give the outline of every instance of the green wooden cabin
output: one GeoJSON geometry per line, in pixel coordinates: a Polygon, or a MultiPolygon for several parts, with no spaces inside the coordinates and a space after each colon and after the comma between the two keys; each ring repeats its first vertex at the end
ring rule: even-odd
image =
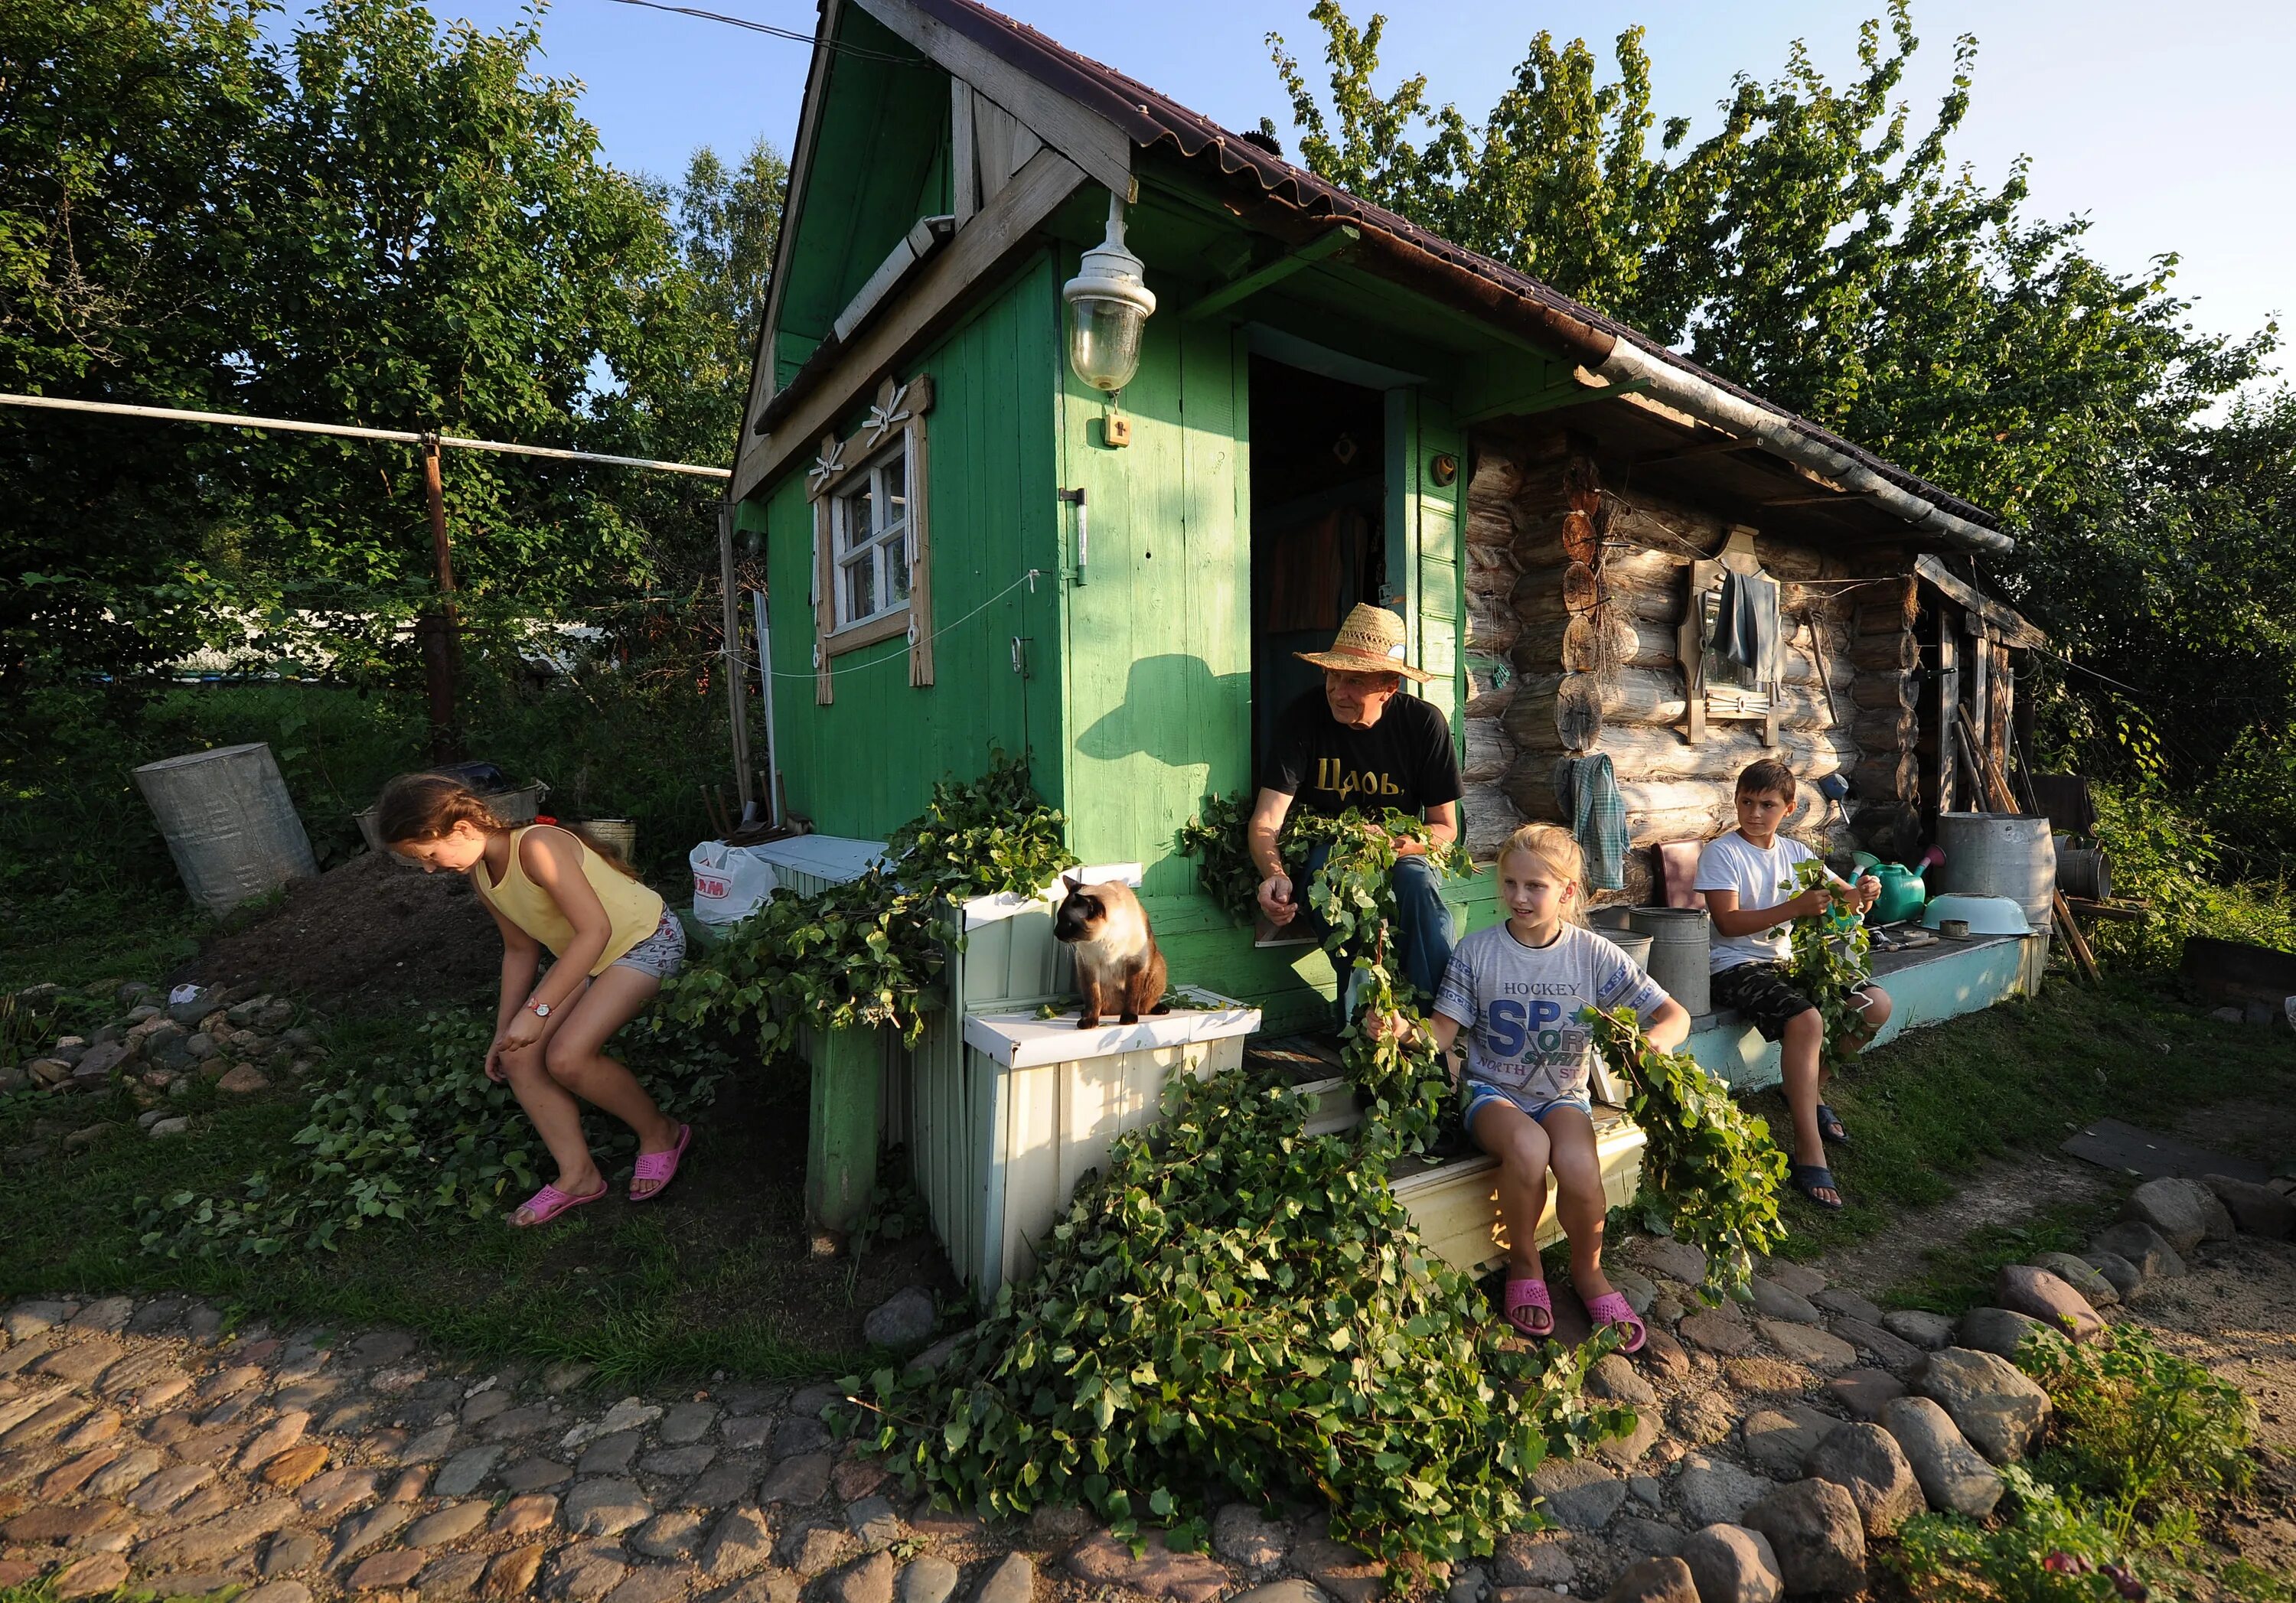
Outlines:
{"type": "MultiPolygon", "coordinates": [[[[1333,977],[1320,954],[1259,950],[1198,892],[1174,834],[1208,796],[1247,789],[1275,711],[1315,679],[1292,651],[1321,643],[1354,599],[1398,609],[1466,764],[1465,830],[1484,871],[1456,893],[1468,925],[1495,916],[1488,858],[1516,822],[1558,815],[1550,773],[1563,750],[1612,752],[1637,848],[1726,824],[1732,774],[1763,750],[1855,781],[1846,811],[1808,792],[1802,827],[1835,843],[1907,852],[1958,784],[1944,724],[1964,719],[1982,748],[2005,750],[2018,661],[2039,637],[1975,587],[1966,559],[2009,548],[1986,515],[1493,260],[1449,244],[970,0],[824,0],[733,493],[738,533],[767,554],[776,759],[788,806],[827,835],[876,840],[920,810],[936,778],[981,772],[993,748],[1026,753],[1085,863],[1132,862],[1174,977],[1260,1006],[1271,1028],[1317,1020],[1333,977]],[[1679,622],[1734,551],[1784,581],[1789,667],[1753,711],[1703,692],[1679,622]],[[1062,285],[1102,234],[1115,195],[1156,299],[1136,375],[1111,402],[1071,370],[1062,285]]],[[[1651,871],[1638,850],[1620,896],[1648,899],[1651,871]]]]}

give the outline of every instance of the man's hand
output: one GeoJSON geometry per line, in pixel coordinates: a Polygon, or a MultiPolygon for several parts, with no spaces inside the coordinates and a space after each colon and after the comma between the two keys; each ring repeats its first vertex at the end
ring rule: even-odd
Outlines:
{"type": "Polygon", "coordinates": [[[1294,901],[1292,881],[1279,872],[1264,879],[1259,887],[1257,899],[1260,910],[1274,926],[1281,928],[1292,921],[1300,910],[1294,901]]]}
{"type": "Polygon", "coordinates": [[[1872,909],[1878,900],[1882,891],[1882,885],[1877,877],[1868,873],[1863,873],[1858,877],[1854,888],[1856,904],[1861,914],[1872,909]]]}

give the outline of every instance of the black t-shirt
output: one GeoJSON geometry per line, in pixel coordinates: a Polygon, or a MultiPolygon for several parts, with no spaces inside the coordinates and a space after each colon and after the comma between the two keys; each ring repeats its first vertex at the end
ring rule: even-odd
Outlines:
{"type": "Polygon", "coordinates": [[[1335,814],[1351,807],[1372,814],[1389,807],[1416,816],[1430,807],[1460,799],[1463,786],[1447,723],[1439,710],[1414,695],[1398,693],[1388,701],[1378,722],[1365,731],[1348,728],[1333,718],[1324,691],[1319,686],[1302,695],[1285,710],[1279,723],[1265,787],[1293,797],[1297,806],[1316,814],[1335,814]]]}

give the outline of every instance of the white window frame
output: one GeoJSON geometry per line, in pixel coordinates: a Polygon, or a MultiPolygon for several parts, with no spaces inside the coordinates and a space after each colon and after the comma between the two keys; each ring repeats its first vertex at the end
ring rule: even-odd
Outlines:
{"type": "MultiPolygon", "coordinates": [[[[922,689],[934,683],[931,558],[927,418],[934,401],[931,378],[921,373],[904,384],[883,379],[863,426],[851,437],[825,436],[808,477],[813,533],[811,607],[815,617],[816,701],[824,706],[832,703],[836,658],[906,634],[910,685],[922,689]],[[848,574],[853,553],[848,527],[854,493],[867,484],[874,504],[883,504],[883,469],[896,459],[902,462],[906,490],[899,536],[907,565],[909,590],[906,601],[886,605],[880,584],[873,582],[873,611],[857,618],[851,616],[848,574]]],[[[882,577],[882,553],[892,544],[893,530],[882,529],[867,543],[873,582],[882,577]]]]}
{"type": "Polygon", "coordinates": [[[831,498],[832,596],[836,634],[896,615],[906,616],[910,609],[916,563],[914,510],[914,462],[910,434],[904,430],[896,445],[856,467],[831,498]],[[887,470],[898,462],[903,490],[898,526],[874,528],[857,542],[851,525],[859,496],[867,494],[873,510],[890,507],[893,499],[886,492],[887,470]],[[871,593],[876,603],[869,612],[856,615],[851,609],[851,570],[865,561],[871,568],[871,593]],[[905,583],[898,600],[887,601],[890,563],[885,559],[898,539],[905,583]]]}

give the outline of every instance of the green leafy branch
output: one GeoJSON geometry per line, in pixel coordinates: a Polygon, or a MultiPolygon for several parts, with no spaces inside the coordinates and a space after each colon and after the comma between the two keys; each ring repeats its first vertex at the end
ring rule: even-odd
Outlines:
{"type": "MultiPolygon", "coordinates": [[[[1825,1067],[1845,1067],[1866,1040],[1868,1029],[1864,1014],[1851,996],[1870,979],[1870,936],[1853,906],[1836,895],[1824,914],[1793,920],[1790,935],[1792,952],[1788,970],[1796,986],[1813,1000],[1824,1022],[1822,1060],[1825,1067]]],[[[1791,889],[1798,895],[1819,887],[1836,888],[1823,862],[1807,858],[1797,864],[1791,889]]]]}
{"type": "Polygon", "coordinates": [[[1663,1051],[1650,1042],[1631,1008],[1584,1010],[1596,1045],[1611,1069],[1628,1087],[1628,1108],[1645,1137],[1637,1189],[1639,1201],[1678,1239],[1704,1249],[1709,1269],[1700,1294],[1710,1302],[1750,1296],[1753,1258],[1774,1248],[1787,1233],[1778,1214],[1778,1197],[1786,1175],[1785,1157],[1771,1141],[1767,1121],[1744,1112],[1726,1084],[1684,1051],[1663,1051]]]}

